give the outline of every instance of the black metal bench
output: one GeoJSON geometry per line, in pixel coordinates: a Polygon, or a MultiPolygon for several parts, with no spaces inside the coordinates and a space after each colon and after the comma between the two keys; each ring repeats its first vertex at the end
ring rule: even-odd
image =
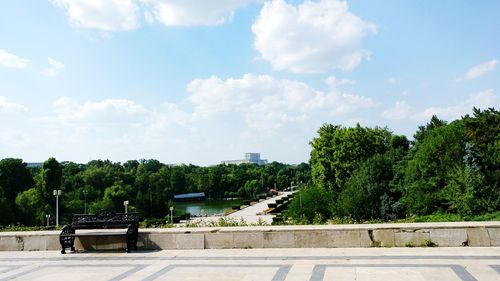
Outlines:
{"type": "Polygon", "coordinates": [[[60,243],[62,248],[61,253],[65,254],[66,248],[70,248],[73,253],[75,251],[74,242],[76,237],[114,236],[124,236],[127,244],[126,252],[129,253],[132,249],[137,250],[138,231],[139,223],[143,219],[136,213],[115,213],[113,210],[105,209],[96,214],[74,214],[72,224],[64,226],[60,235],[60,243]],[[76,229],[121,229],[113,232],[104,231],[98,232],[84,232],[76,233],[76,229]]]}

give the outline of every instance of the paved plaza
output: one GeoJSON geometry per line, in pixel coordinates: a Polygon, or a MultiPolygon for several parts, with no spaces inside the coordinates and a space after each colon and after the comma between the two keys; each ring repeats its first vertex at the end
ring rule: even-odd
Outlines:
{"type": "Polygon", "coordinates": [[[175,280],[212,280],[216,281],[233,280],[285,281],[298,280],[318,281],[323,280],[382,280],[386,281],[399,280],[424,280],[457,281],[487,280],[496,281],[500,280],[500,247],[480,248],[468,248],[403,248],[339,249],[248,249],[218,250],[180,250],[126,253],[110,252],[99,252],[77,253],[62,255],[55,251],[27,252],[0,252],[0,280],[175,280]]]}

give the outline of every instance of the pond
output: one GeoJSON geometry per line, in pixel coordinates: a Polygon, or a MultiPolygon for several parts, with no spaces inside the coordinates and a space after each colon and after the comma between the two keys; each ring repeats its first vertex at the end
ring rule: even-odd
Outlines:
{"type": "Polygon", "coordinates": [[[243,201],[241,200],[208,200],[204,201],[180,202],[175,202],[175,208],[182,213],[182,212],[189,213],[193,216],[200,216],[202,212],[208,216],[219,215],[224,214],[225,211],[231,209],[231,205],[237,204],[241,205],[243,201]]]}

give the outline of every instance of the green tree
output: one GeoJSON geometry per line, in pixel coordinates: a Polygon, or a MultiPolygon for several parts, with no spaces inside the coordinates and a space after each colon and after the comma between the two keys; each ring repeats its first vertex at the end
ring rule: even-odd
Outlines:
{"type": "Polygon", "coordinates": [[[388,149],[389,141],[391,138],[391,134],[387,129],[375,128],[366,128],[362,127],[358,124],[353,128],[344,128],[338,125],[324,124],[318,131],[319,136],[315,138],[311,141],[312,148],[310,162],[313,182],[334,192],[335,198],[342,190],[346,182],[352,174],[355,169],[364,161],[377,153],[382,154],[388,149]]]}
{"type": "MultiPolygon", "coordinates": [[[[388,210],[382,210],[382,199],[384,195],[394,197],[390,190],[389,184],[393,177],[393,160],[388,153],[381,155],[379,154],[375,155],[360,165],[346,183],[346,186],[340,195],[338,204],[336,210],[337,215],[351,217],[357,220],[362,220],[378,218],[382,218],[383,213],[387,216],[388,210]]],[[[383,199],[388,201],[388,198],[383,199]]]]}
{"type": "Polygon", "coordinates": [[[332,216],[331,207],[332,207],[331,203],[333,199],[331,192],[327,191],[324,187],[315,185],[309,185],[299,190],[294,197],[291,202],[290,202],[286,212],[286,216],[291,218],[300,223],[304,223],[323,222],[332,216]]]}
{"type": "Polygon", "coordinates": [[[408,213],[421,215],[430,214],[436,211],[444,211],[448,210],[450,203],[443,194],[443,190],[447,184],[447,180],[454,171],[461,166],[465,151],[464,132],[463,122],[459,121],[455,121],[448,125],[440,125],[426,131],[425,138],[420,138],[420,141],[416,141],[404,168],[404,175],[400,183],[396,184],[402,193],[401,202],[406,209],[408,213]]]}

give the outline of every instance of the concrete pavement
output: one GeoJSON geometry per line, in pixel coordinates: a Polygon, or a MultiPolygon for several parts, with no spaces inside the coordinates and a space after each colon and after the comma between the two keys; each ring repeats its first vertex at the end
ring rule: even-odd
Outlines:
{"type": "Polygon", "coordinates": [[[461,281],[485,280],[500,281],[500,247],[479,248],[465,247],[463,248],[386,248],[352,249],[243,249],[221,250],[179,250],[126,253],[94,252],[62,255],[55,251],[31,252],[0,252],[0,280],[116,280],[193,280],[214,280],[218,281],[233,280],[285,281],[308,280],[312,281],[331,280],[382,280],[386,281],[399,280],[417,281],[428,280],[461,281]]]}

